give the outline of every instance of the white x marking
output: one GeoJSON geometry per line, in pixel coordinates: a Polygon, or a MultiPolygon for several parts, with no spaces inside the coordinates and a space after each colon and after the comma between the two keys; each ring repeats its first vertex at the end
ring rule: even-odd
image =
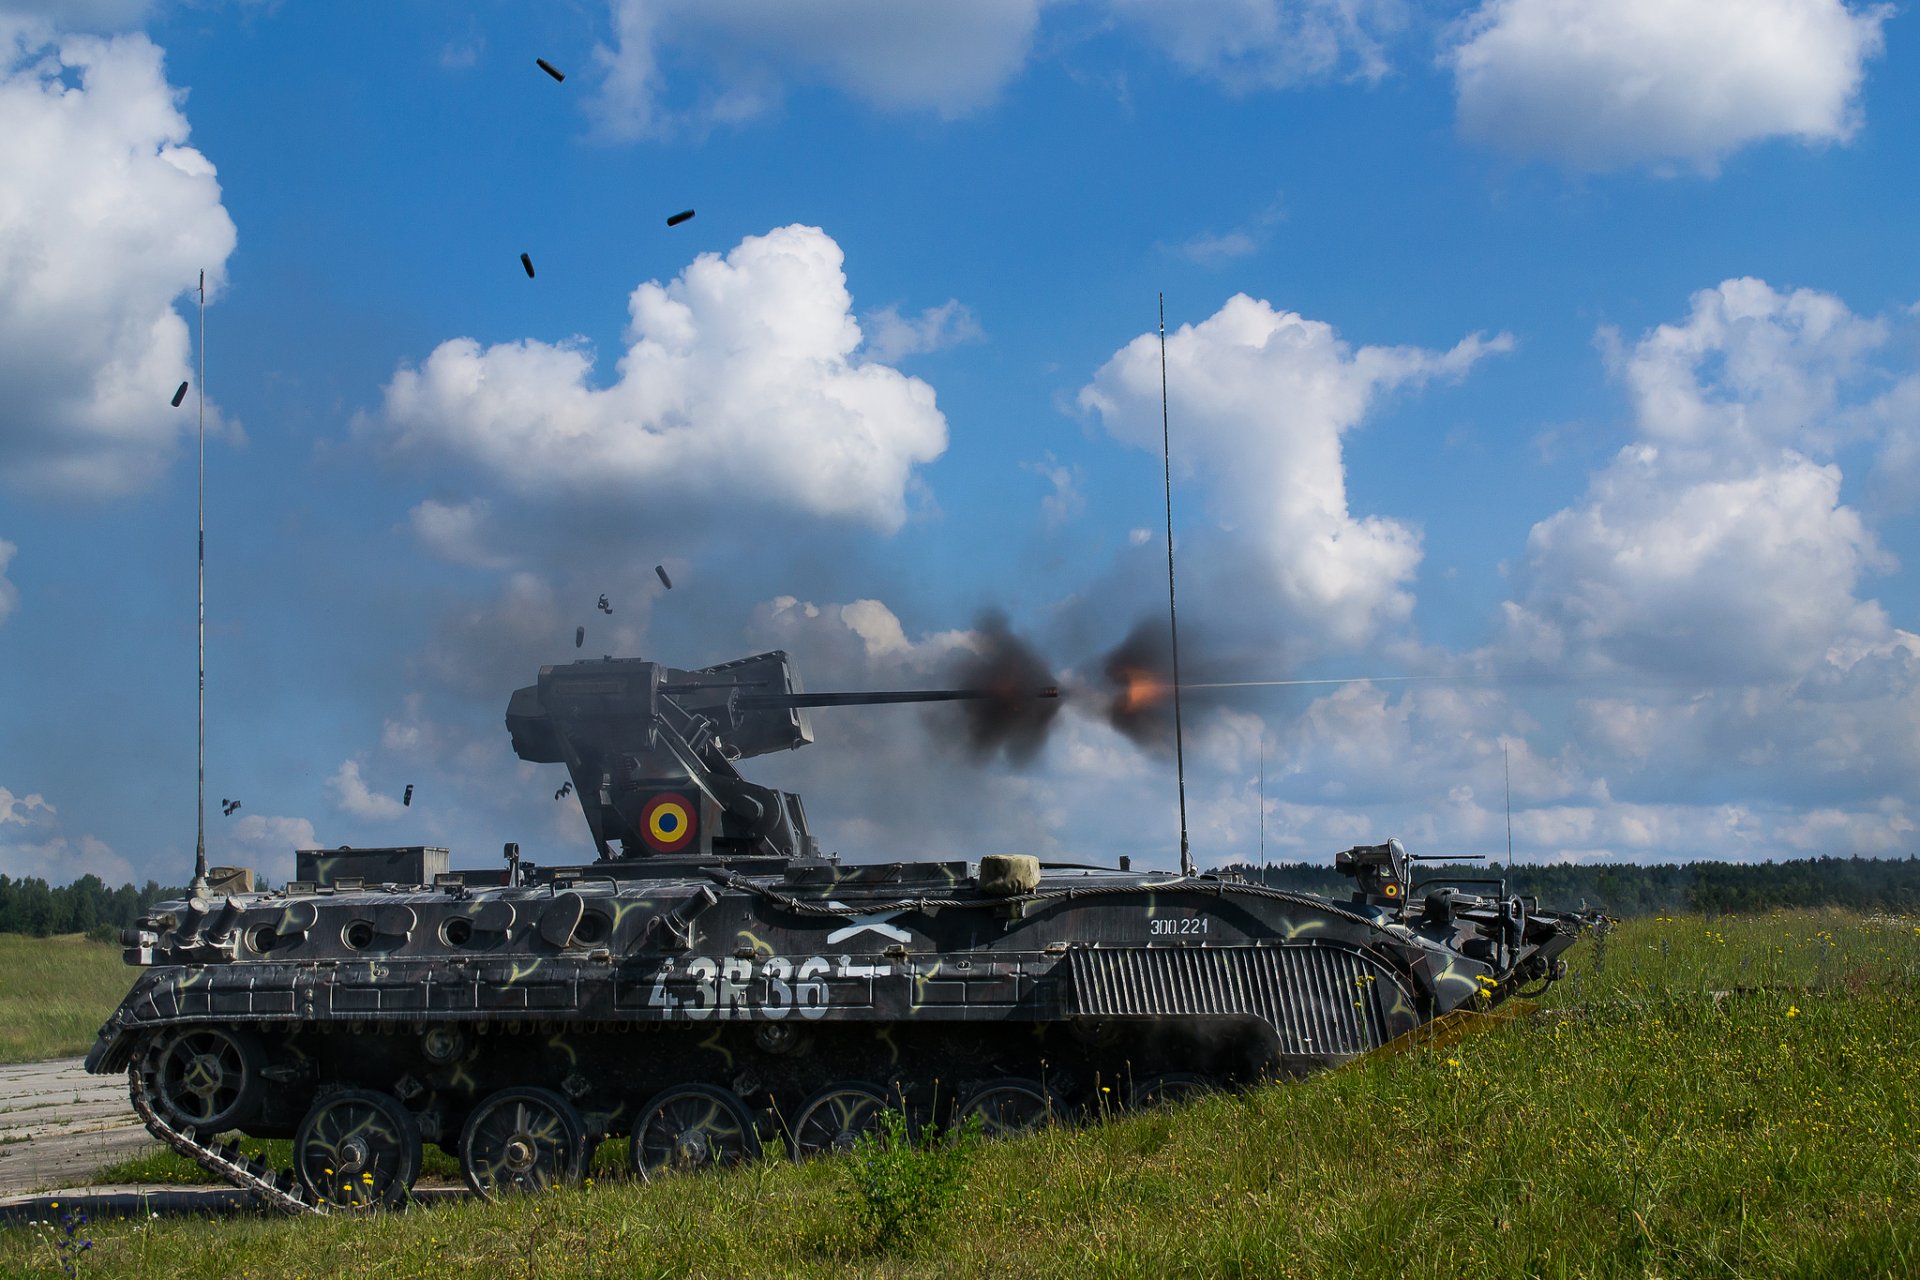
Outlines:
{"type": "MultiPolygon", "coordinates": [[[[836,945],[865,932],[871,931],[897,942],[908,943],[913,939],[909,931],[887,923],[903,912],[900,909],[887,912],[853,916],[849,924],[827,934],[826,945],[836,945]]],[[[827,905],[844,909],[846,904],[830,901],[827,905]]]]}

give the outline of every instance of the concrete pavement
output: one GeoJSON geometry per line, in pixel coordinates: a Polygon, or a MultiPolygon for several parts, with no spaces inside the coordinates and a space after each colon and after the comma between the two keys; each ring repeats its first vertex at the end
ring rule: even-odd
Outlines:
{"type": "Polygon", "coordinates": [[[84,1071],[80,1057],[28,1064],[0,1065],[0,1196],[85,1182],[98,1168],[158,1146],[131,1109],[125,1075],[91,1076],[84,1071]]]}

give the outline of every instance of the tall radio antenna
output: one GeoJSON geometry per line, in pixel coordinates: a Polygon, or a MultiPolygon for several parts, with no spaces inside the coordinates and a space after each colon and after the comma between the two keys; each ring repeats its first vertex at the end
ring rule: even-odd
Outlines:
{"type": "Polygon", "coordinates": [[[1259,842],[1260,864],[1264,872],[1267,865],[1264,849],[1264,728],[1259,739],[1259,788],[1258,792],[1259,842]]]}
{"type": "Polygon", "coordinates": [[[1503,737],[1502,742],[1503,764],[1503,773],[1505,784],[1505,798],[1507,841],[1507,863],[1510,867],[1512,863],[1511,789],[1507,742],[1503,737]]]}
{"type": "Polygon", "coordinates": [[[205,442],[204,418],[205,398],[205,284],[203,268],[199,274],[198,288],[200,332],[198,418],[198,553],[197,586],[198,696],[197,707],[197,833],[195,873],[190,892],[195,897],[203,895],[208,887],[205,821],[205,688],[206,680],[205,637],[205,442]]]}
{"type": "Polygon", "coordinates": [[[1175,724],[1176,759],[1179,805],[1181,871],[1185,875],[1193,875],[1195,870],[1190,849],[1184,790],[1184,770],[1177,623],[1174,582],[1174,557],[1171,494],[1164,293],[1159,293],[1159,331],[1163,419],[1163,472],[1165,491],[1170,626],[1175,724]]]}

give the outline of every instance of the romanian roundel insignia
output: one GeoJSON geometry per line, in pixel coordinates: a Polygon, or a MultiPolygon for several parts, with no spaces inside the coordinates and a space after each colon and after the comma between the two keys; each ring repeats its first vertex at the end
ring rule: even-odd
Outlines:
{"type": "Polygon", "coordinates": [[[1399,885],[1394,882],[1388,882],[1383,887],[1382,891],[1385,897],[1398,897],[1400,890],[1399,885]]]}
{"type": "Polygon", "coordinates": [[[653,797],[642,810],[639,826],[645,843],[656,852],[671,853],[684,848],[696,834],[697,823],[692,806],[686,797],[675,793],[662,793],[653,797]]]}

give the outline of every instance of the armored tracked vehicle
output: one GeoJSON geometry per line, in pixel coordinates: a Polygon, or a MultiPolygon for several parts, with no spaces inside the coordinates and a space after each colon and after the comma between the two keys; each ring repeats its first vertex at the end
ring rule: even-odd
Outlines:
{"type": "Polygon", "coordinates": [[[931,1124],[974,1116],[993,1135],[1116,1105],[1141,1105],[1267,1076],[1310,1072],[1359,1056],[1454,1010],[1481,1009],[1559,977],[1584,920],[1506,893],[1499,881],[1421,885],[1397,840],[1337,855],[1356,892],[1341,902],[1219,876],[1052,864],[1021,855],[850,865],[820,852],[799,797],[746,781],[739,761],[811,742],[808,709],[868,703],[1047,696],[1051,689],[805,694],[783,652],[690,671],[634,659],[551,666],[511,698],[506,723],[520,759],[565,765],[598,856],[574,866],[535,865],[507,844],[503,866],[454,871],[440,848],[301,850],[297,880],[273,892],[250,892],[250,874],[157,910],[127,934],[127,961],[146,968],[86,1059],[93,1073],[128,1071],[133,1104],[155,1135],[215,1174],[290,1212],[402,1202],[419,1173],[423,1140],[457,1153],[467,1183],[484,1196],[577,1180],[599,1140],[626,1136],[635,1174],[721,1166],[779,1142],[798,1157],[847,1147],[890,1106],[931,1124]],[[271,1171],[218,1137],[235,1133],[293,1139],[293,1169],[271,1171]]]}

